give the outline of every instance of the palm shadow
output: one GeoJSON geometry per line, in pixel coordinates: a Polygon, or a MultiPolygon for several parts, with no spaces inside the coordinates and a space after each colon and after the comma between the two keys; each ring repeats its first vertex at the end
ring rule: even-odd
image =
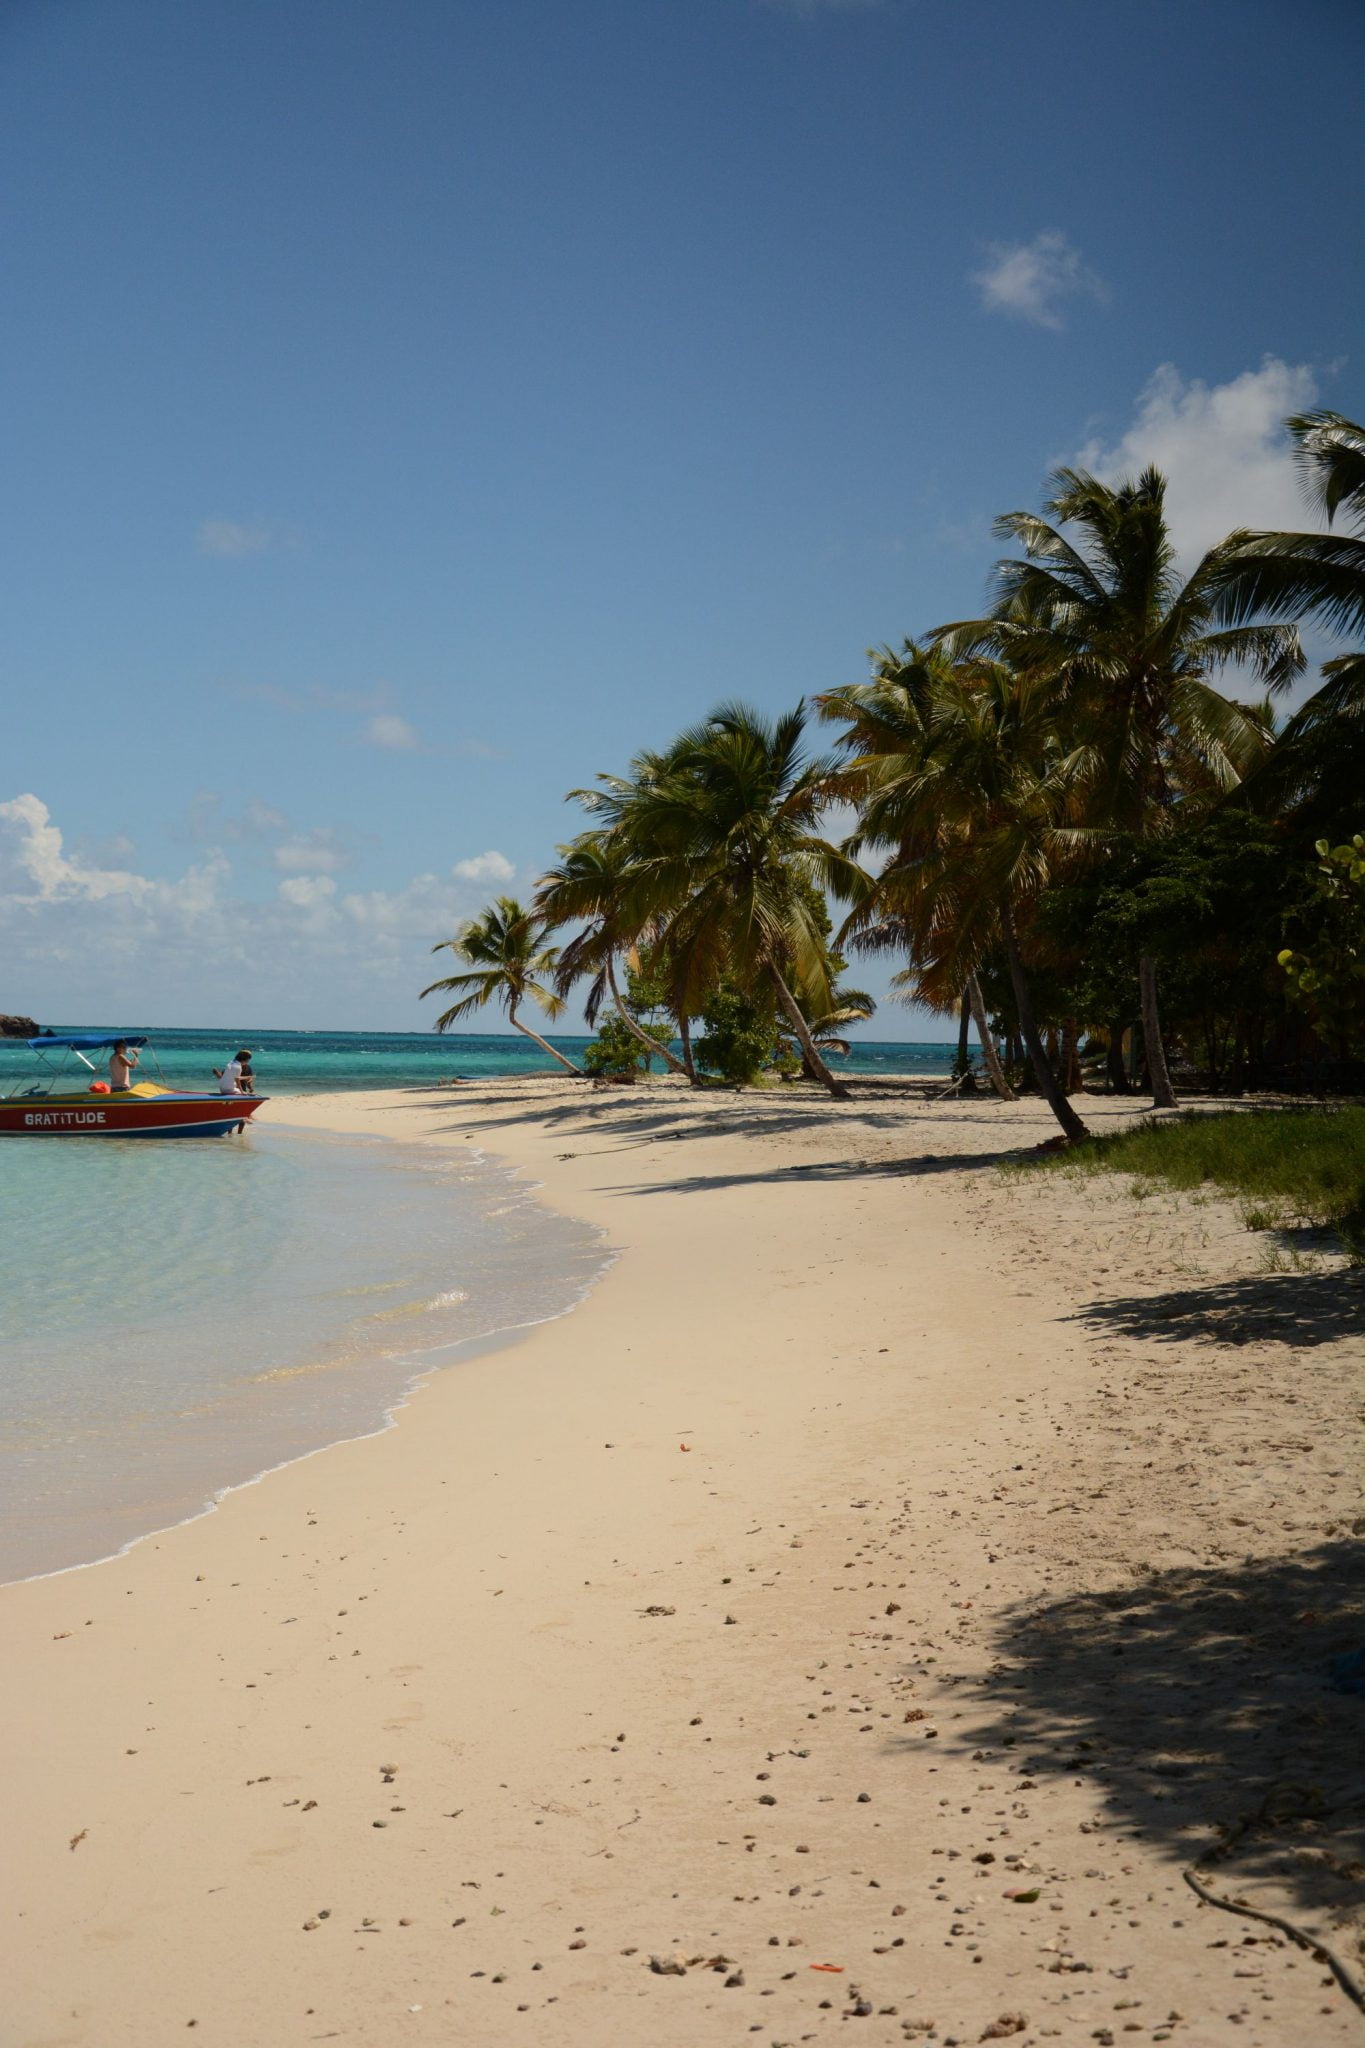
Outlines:
{"type": "Polygon", "coordinates": [[[1365,1787],[1361,1766],[1364,1699],[1333,1685],[1333,1665],[1365,1643],[1365,1545],[1340,1539],[1296,1555],[1219,1568],[1181,1568],[1152,1573],[1132,1588],[1079,1593],[1006,1618],[997,1644],[999,1663],[984,1683],[997,1711],[986,1740],[1014,1746],[1030,1778],[1085,1775],[1101,1788],[1112,1823],[1155,1842],[1181,1861],[1225,1862],[1230,1884],[1263,1878],[1302,1906],[1334,1919],[1365,1906],[1365,1787]]]}
{"type": "Polygon", "coordinates": [[[1156,1294],[1113,1297],[1088,1303],[1066,1319],[1105,1333],[1169,1342],[1193,1338],[1232,1346],[1268,1340],[1298,1347],[1313,1347],[1365,1334],[1365,1288],[1355,1276],[1336,1271],[1305,1274],[1243,1276],[1210,1285],[1170,1290],[1156,1294]]]}
{"type": "Polygon", "coordinates": [[[626,1184],[609,1190],[616,1196],[642,1196],[716,1192],[722,1189],[745,1186],[799,1182],[827,1182],[879,1178],[911,1178],[966,1171],[999,1164],[1000,1152],[992,1152],[911,1155],[900,1159],[866,1162],[856,1159],[836,1159],[805,1163],[781,1164],[765,1170],[670,1178],[666,1181],[626,1184]]]}

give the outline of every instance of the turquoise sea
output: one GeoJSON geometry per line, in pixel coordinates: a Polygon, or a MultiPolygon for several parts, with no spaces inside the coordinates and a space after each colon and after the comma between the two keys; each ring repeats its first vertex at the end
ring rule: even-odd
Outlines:
{"type": "MultiPolygon", "coordinates": [[[[176,1086],[211,1086],[213,1069],[242,1047],[252,1050],[258,1087],[267,1094],[430,1086],[456,1073],[470,1078],[550,1070],[555,1064],[531,1042],[518,1034],[468,1034],[269,1031],[239,1026],[214,1031],[164,1030],[122,1017],[106,1027],[100,1023],[52,1024],[53,1030],[147,1032],[167,1081],[176,1086]]],[[[947,1044],[903,1044],[854,1040],[848,1058],[832,1057],[830,1064],[854,1074],[950,1072],[954,1046],[947,1044]]],[[[38,1064],[22,1043],[0,1041],[0,1094],[16,1087],[38,1064]]],[[[574,1058],[590,1040],[556,1035],[549,1040],[574,1058]]],[[[154,1080],[158,1073],[149,1058],[145,1073],[154,1080]]]]}
{"type": "MultiPolygon", "coordinates": [[[[253,1126],[239,1138],[169,1142],[0,1139],[0,1582],[88,1563],[203,1510],[224,1490],[329,1443],[378,1430],[417,1380],[470,1345],[571,1309],[609,1256],[597,1234],[541,1205],[523,1183],[478,1154],[253,1126]]],[[[499,1075],[550,1066],[537,1048],[514,1036],[157,1030],[123,1021],[115,1028],[152,1037],[143,1073],[183,1086],[209,1086],[213,1067],[242,1045],[253,1049],[259,1088],[266,1094],[431,1086],[452,1075],[499,1075]]],[[[864,1045],[846,1063],[855,1071],[946,1071],[950,1048],[864,1045]]],[[[37,1062],[23,1046],[0,1041],[0,1094],[31,1083],[37,1062]]]]}
{"type": "Polygon", "coordinates": [[[258,1128],[241,1137],[163,1143],[5,1138],[0,1157],[0,1582],[92,1561],[201,1510],[221,1491],[329,1443],[375,1431],[421,1375],[460,1356],[460,1346],[563,1313],[585,1293],[608,1256],[596,1233],[547,1209],[504,1169],[469,1153],[258,1128]]]}

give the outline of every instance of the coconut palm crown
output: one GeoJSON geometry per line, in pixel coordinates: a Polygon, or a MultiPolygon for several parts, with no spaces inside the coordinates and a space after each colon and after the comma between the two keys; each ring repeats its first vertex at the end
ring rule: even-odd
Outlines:
{"type": "Polygon", "coordinates": [[[423,998],[436,993],[455,994],[459,998],[435,1020],[439,1032],[496,1002],[513,1027],[525,1034],[568,1071],[581,1077],[580,1069],[519,1018],[520,1006],[531,1000],[551,1021],[563,1013],[565,1002],[547,983],[557,970],[558,950],[544,943],[547,928],[542,918],[511,897],[500,897],[477,917],[465,923],[455,937],[432,947],[433,952],[449,949],[469,970],[436,981],[421,992],[423,998]]]}
{"type": "MultiPolygon", "coordinates": [[[[1211,548],[1183,581],[1165,511],[1165,479],[1154,468],[1112,486],[1079,469],[1054,472],[1043,516],[1015,510],[995,522],[995,531],[1025,551],[995,567],[995,604],[989,618],[946,625],[933,637],[952,655],[992,654],[1023,674],[1048,680],[1055,693],[1057,722],[1077,763],[1077,794],[1090,827],[1152,835],[1211,807],[1262,761],[1272,738],[1269,712],[1224,696],[1211,679],[1230,666],[1250,670],[1268,693],[1288,689],[1305,667],[1296,626],[1285,623],[1218,624],[1220,580],[1232,543],[1211,548]]],[[[1161,1038],[1154,957],[1143,955],[1140,976],[1146,1047],[1157,1107],[1176,1103],[1161,1038]]]]}
{"type": "Polygon", "coordinates": [[[664,755],[642,756],[626,778],[603,778],[597,791],[577,793],[624,843],[641,893],[635,907],[647,900],[657,916],[678,1014],[697,1013],[724,974],[751,988],[762,981],[772,988],[812,1072],[836,1096],[847,1092],[822,1060],[793,990],[797,986],[813,1014],[831,1008],[828,956],[811,894],[847,864],[819,830],[835,764],[808,756],[803,746],[806,718],[803,705],[771,722],[748,706],[729,704],[681,735],[664,755]]]}
{"type": "Polygon", "coordinates": [[[579,925],[577,933],[560,949],[555,969],[555,992],[563,998],[576,983],[590,977],[583,1011],[588,1025],[594,1028],[603,1003],[609,996],[625,1028],[650,1055],[660,1055],[675,1072],[686,1073],[686,1066],[668,1047],[641,1030],[622,996],[616,974],[617,961],[624,958],[630,965],[638,965],[638,947],[658,938],[658,923],[650,901],[649,876],[633,869],[624,840],[605,831],[586,832],[559,849],[561,861],[540,880],[533,908],[553,926],[579,925]]]}
{"type": "Polygon", "coordinates": [[[847,784],[864,783],[859,844],[891,848],[879,877],[865,877],[842,935],[864,952],[908,952],[910,965],[892,981],[942,1008],[955,1004],[983,961],[998,949],[1008,960],[1022,1032],[1041,1089],[1068,1138],[1084,1136],[1084,1127],[1056,1082],[1034,1019],[1026,961],[1029,923],[1035,901],[1083,837],[1071,823],[1079,771],[1058,730],[1053,684],[1043,676],[1017,674],[1000,661],[951,661],[942,650],[907,647],[906,657],[884,659],[872,684],[821,700],[826,716],[848,718],[843,747],[852,754],[847,784]]]}
{"type": "MultiPolygon", "coordinates": [[[[1234,624],[1260,612],[1280,619],[1312,619],[1331,633],[1365,642],[1365,427],[1329,410],[1293,415],[1287,422],[1309,501],[1326,520],[1329,532],[1241,531],[1229,537],[1228,552],[1215,578],[1220,615],[1234,624]]],[[[1270,808],[1306,806],[1306,817],[1330,826],[1356,810],[1365,773],[1365,646],[1325,662],[1320,685],[1286,724],[1252,794],[1270,808]]]]}

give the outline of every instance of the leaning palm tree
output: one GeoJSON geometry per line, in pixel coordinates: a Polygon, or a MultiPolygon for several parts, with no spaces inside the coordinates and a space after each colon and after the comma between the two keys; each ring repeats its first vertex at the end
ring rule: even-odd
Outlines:
{"type": "Polygon", "coordinates": [[[815,891],[844,865],[836,848],[818,833],[834,764],[806,756],[803,706],[771,722],[744,705],[726,705],[680,736],[664,756],[649,756],[642,773],[605,782],[593,800],[638,865],[659,923],[677,1014],[696,1014],[724,974],[748,990],[764,984],[773,991],[809,1070],[837,1098],[849,1092],[824,1062],[794,991],[797,987],[816,1012],[830,1009],[829,964],[815,891]]]}
{"type": "Polygon", "coordinates": [[[868,1022],[876,1012],[876,1000],[870,993],[839,982],[830,989],[830,1008],[823,1013],[806,1017],[819,1051],[834,1050],[846,1055],[850,1049],[849,1041],[841,1034],[854,1025],[868,1022]]]}
{"type": "Polygon", "coordinates": [[[519,1009],[529,998],[552,1020],[564,1012],[564,1000],[546,983],[558,966],[558,950],[543,944],[547,928],[543,920],[511,897],[500,897],[476,918],[465,923],[453,939],[436,944],[433,953],[449,948],[470,970],[434,982],[421,992],[423,998],[435,993],[455,993],[460,999],[438,1017],[434,1028],[440,1032],[496,1001],[512,1025],[579,1079],[583,1072],[520,1018],[519,1009]]]}
{"type": "MultiPolygon", "coordinates": [[[[1212,680],[1231,665],[1251,669],[1270,693],[1289,687],[1305,666],[1296,628],[1283,623],[1218,625],[1219,596],[1232,542],[1216,545],[1182,581],[1165,512],[1165,479],[1150,467],[1136,479],[1109,485],[1083,471],[1061,469],[1052,476],[1045,515],[1013,511],[995,522],[995,533],[1020,544],[1024,555],[997,563],[992,614],[940,628],[933,638],[953,658],[990,654],[1026,674],[1050,677],[1058,686],[1068,748],[1076,750],[1086,820],[1093,828],[1155,835],[1213,805],[1261,759],[1269,743],[1264,713],[1225,696],[1212,680]]],[[[1157,1106],[1175,1105],[1161,1036],[1154,955],[1140,960],[1140,987],[1149,1067],[1157,1106]]]]}
{"type": "Polygon", "coordinates": [[[648,878],[633,871],[623,841],[603,831],[585,833],[559,849],[562,861],[540,880],[533,908],[551,927],[578,923],[582,929],[560,949],[555,975],[556,993],[563,998],[577,981],[591,977],[583,1012],[589,1025],[594,1028],[603,1003],[609,995],[623,1025],[649,1055],[659,1054],[675,1072],[687,1076],[686,1064],[670,1048],[643,1030],[623,999],[616,972],[617,960],[638,963],[638,947],[658,935],[648,904],[648,878]]]}
{"type": "Polygon", "coordinates": [[[951,662],[939,653],[921,707],[919,740],[913,751],[860,763],[869,781],[855,847],[889,845],[891,854],[879,877],[865,877],[843,931],[861,951],[908,951],[911,964],[892,980],[941,1009],[954,1005],[985,959],[1002,951],[1007,959],[1021,1032],[1039,1088],[1069,1140],[1088,1135],[1051,1067],[1033,1009],[1027,956],[1034,905],[1060,866],[1073,858],[1078,834],[1070,822],[1080,766],[1061,741],[1055,688],[1049,678],[1014,675],[1002,662],[951,662]]]}

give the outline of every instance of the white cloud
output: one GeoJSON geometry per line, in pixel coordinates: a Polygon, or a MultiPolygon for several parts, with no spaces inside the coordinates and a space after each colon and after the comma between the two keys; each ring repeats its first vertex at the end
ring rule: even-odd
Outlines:
{"type": "Polygon", "coordinates": [[[1065,326],[1060,309],[1065,302],[1080,296],[1103,301],[1108,295],[1106,285],[1085,263],[1066,235],[1058,231],[1044,231],[1026,243],[990,244],[990,262],[971,275],[987,310],[1003,312],[1054,331],[1065,326]]]}
{"type": "Polygon", "coordinates": [[[225,811],[222,795],[202,789],[189,801],[183,821],[174,828],[174,836],[199,844],[219,845],[225,843],[260,844],[289,831],[291,822],[282,811],[257,797],[250,798],[240,816],[225,811]]]}
{"type": "Polygon", "coordinates": [[[272,856],[274,866],[281,872],[292,874],[332,875],[349,865],[351,856],[348,848],[332,828],[317,827],[306,833],[298,834],[275,847],[272,856]]]}
{"type": "Polygon", "coordinates": [[[1168,514],[1178,549],[1186,567],[1235,527],[1302,529],[1316,523],[1304,503],[1283,426],[1284,417],[1311,404],[1318,393],[1312,369],[1267,356],[1258,370],[1249,370],[1219,386],[1182,378],[1173,364],[1161,365],[1139,395],[1134,418],[1120,438],[1109,446],[1096,437],[1077,452],[1073,462],[1110,482],[1154,465],[1166,477],[1168,514]]]}
{"type": "Polygon", "coordinates": [[[273,537],[268,529],[220,519],[208,519],[200,525],[197,536],[197,549],[203,555],[222,558],[240,558],[267,550],[273,537]]]}
{"type": "Polygon", "coordinates": [[[214,854],[173,882],[154,879],[128,869],[103,867],[65,853],[62,831],[52,823],[47,804],[30,792],[0,804],[0,822],[15,829],[0,841],[0,901],[29,914],[42,907],[77,904],[100,905],[104,914],[125,916],[131,912],[166,912],[181,920],[193,920],[216,904],[220,883],[229,869],[224,855],[214,854]]]}
{"type": "Polygon", "coordinates": [[[370,718],[362,734],[365,743],[385,750],[408,751],[417,749],[420,743],[416,730],[405,718],[392,713],[382,713],[370,718]]]}
{"type": "Polygon", "coordinates": [[[328,908],[336,894],[337,884],[329,874],[294,875],[280,883],[278,893],[282,901],[296,908],[307,911],[316,911],[328,908]]]}
{"type": "Polygon", "coordinates": [[[34,794],[26,793],[0,804],[0,819],[15,827],[14,858],[40,901],[51,902],[74,897],[93,902],[121,895],[139,901],[152,886],[147,879],[125,869],[99,867],[65,855],[62,831],[51,823],[49,808],[34,794]]]}
{"type": "Polygon", "coordinates": [[[516,871],[513,863],[498,851],[490,849],[479,855],[456,862],[451,871],[456,878],[477,882],[488,881],[507,882],[512,879],[516,871]]]}
{"type": "Polygon", "coordinates": [[[397,888],[345,892],[321,863],[333,850],[328,828],[294,835],[295,865],[263,901],[234,893],[232,864],[222,848],[206,848],[178,875],[161,879],[73,854],[41,797],[27,793],[0,803],[0,944],[13,1006],[54,1021],[95,1021],[131,1017],[174,1022],[222,1021],[311,1025],[347,1022],[413,1029],[431,1021],[418,1002],[418,991],[439,972],[430,952],[480,906],[488,881],[511,878],[512,863],[494,850],[460,859],[446,873],[420,873],[397,888]]]}

